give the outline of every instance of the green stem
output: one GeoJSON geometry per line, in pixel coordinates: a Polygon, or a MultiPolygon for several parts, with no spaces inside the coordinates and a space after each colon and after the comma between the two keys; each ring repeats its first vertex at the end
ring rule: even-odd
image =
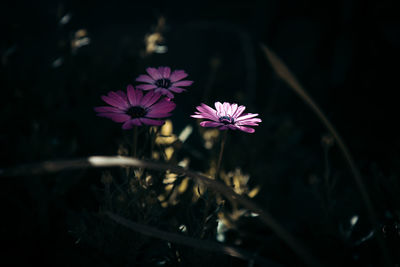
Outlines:
{"type": "Polygon", "coordinates": [[[159,129],[158,125],[157,127],[156,125],[157,129],[156,127],[153,132],[151,129],[153,128],[150,128],[150,135],[151,139],[150,150],[150,159],[154,158],[153,157],[153,154],[154,150],[155,140],[156,140],[159,129]]]}
{"type": "Polygon", "coordinates": [[[132,156],[136,158],[137,154],[137,145],[138,131],[138,127],[136,126],[134,126],[133,133],[133,143],[132,152],[132,156]]]}
{"type": "Polygon", "coordinates": [[[221,165],[221,163],[223,155],[225,145],[227,137],[227,134],[228,130],[225,130],[223,134],[221,142],[221,146],[219,155],[216,169],[215,176],[216,179],[219,179],[219,173],[221,165]]]}

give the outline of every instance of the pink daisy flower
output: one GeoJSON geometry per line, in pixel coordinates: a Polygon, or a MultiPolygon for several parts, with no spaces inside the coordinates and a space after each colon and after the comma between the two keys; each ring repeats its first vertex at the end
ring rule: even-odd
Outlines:
{"type": "Polygon", "coordinates": [[[135,81],[147,83],[145,84],[141,84],[136,86],[137,89],[148,90],[154,90],[170,98],[174,98],[174,93],[180,93],[187,90],[180,86],[189,86],[194,82],[187,80],[182,80],[189,75],[182,70],[176,70],[171,73],[171,69],[168,67],[164,67],[154,68],[150,67],[146,69],[146,70],[149,75],[140,75],[135,81]]]}
{"type": "Polygon", "coordinates": [[[94,110],[98,112],[97,116],[108,118],[119,123],[123,123],[122,128],[126,130],[134,127],[132,126],[150,125],[154,125],[158,126],[163,125],[165,121],[158,119],[171,116],[170,112],[176,107],[175,103],[165,98],[160,99],[163,94],[151,91],[143,95],[143,91],[135,89],[132,85],[127,85],[127,94],[120,90],[116,92],[110,91],[107,96],[102,96],[103,101],[112,106],[107,106],[95,107],[94,110]]]}
{"type": "Polygon", "coordinates": [[[221,130],[225,130],[229,129],[234,130],[240,130],[249,133],[253,133],[256,131],[254,129],[246,126],[258,126],[258,123],[262,121],[261,119],[255,118],[258,114],[247,113],[243,113],[246,107],[241,105],[239,107],[237,103],[232,104],[225,102],[223,104],[219,102],[215,102],[215,109],[212,108],[202,103],[201,105],[196,107],[198,111],[195,112],[195,115],[191,115],[192,118],[208,119],[207,121],[203,121],[199,124],[203,127],[217,127],[221,130]]]}

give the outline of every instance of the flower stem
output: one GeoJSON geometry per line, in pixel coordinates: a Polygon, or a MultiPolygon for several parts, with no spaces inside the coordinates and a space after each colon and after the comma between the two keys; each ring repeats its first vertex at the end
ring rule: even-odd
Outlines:
{"type": "Polygon", "coordinates": [[[138,127],[136,126],[134,126],[133,131],[133,143],[132,152],[132,156],[135,157],[137,156],[137,145],[138,131],[138,127]]]}
{"type": "Polygon", "coordinates": [[[157,125],[156,128],[152,130],[152,128],[150,128],[150,136],[151,140],[150,149],[150,156],[151,160],[153,158],[153,154],[154,150],[155,141],[157,137],[158,132],[160,128],[157,125]]]}
{"type": "Polygon", "coordinates": [[[219,179],[219,173],[221,165],[221,163],[223,155],[225,145],[227,137],[227,134],[228,130],[225,130],[223,134],[221,142],[221,146],[219,155],[216,169],[215,176],[216,179],[219,179]]]}

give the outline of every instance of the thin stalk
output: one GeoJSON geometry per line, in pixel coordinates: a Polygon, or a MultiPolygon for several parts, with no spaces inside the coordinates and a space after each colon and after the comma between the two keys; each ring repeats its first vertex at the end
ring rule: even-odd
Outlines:
{"type": "Polygon", "coordinates": [[[220,150],[218,159],[216,169],[215,175],[215,179],[220,179],[219,174],[220,169],[223,155],[225,145],[227,137],[227,134],[228,130],[225,130],[222,137],[220,150]]]}
{"type": "Polygon", "coordinates": [[[157,137],[158,132],[160,128],[157,125],[156,127],[153,131],[151,127],[150,129],[151,142],[150,147],[150,159],[154,158],[153,157],[153,155],[154,149],[155,141],[157,137]]]}
{"type": "Polygon", "coordinates": [[[137,155],[137,147],[138,131],[138,127],[136,126],[134,126],[133,131],[133,138],[132,155],[135,159],[137,155]]]}
{"type": "Polygon", "coordinates": [[[333,125],[328,119],[321,109],[300,84],[295,77],[279,57],[267,47],[261,43],[261,47],[264,53],[277,75],[290,86],[293,90],[312,110],[332,135],[336,141],[351,171],[366,208],[369,219],[375,231],[379,247],[387,266],[391,266],[391,260],[384,241],[380,231],[378,228],[378,222],[376,213],[366,187],[359,171],[349,150],[333,125]]]}
{"type": "Polygon", "coordinates": [[[232,202],[236,202],[249,210],[259,214],[259,219],[267,226],[300,258],[309,266],[322,266],[310,251],[289,232],[284,228],[273,218],[269,212],[263,209],[250,199],[245,196],[237,194],[233,189],[220,182],[214,180],[202,174],[183,168],[179,166],[140,160],[133,158],[118,156],[90,156],[92,157],[59,161],[47,161],[37,164],[20,165],[12,168],[0,170],[0,178],[24,175],[32,175],[36,174],[49,173],[66,170],[70,170],[88,168],[100,168],[122,166],[129,166],[139,168],[146,168],[154,170],[164,171],[168,170],[174,173],[186,176],[196,181],[201,183],[226,197],[232,202]]]}

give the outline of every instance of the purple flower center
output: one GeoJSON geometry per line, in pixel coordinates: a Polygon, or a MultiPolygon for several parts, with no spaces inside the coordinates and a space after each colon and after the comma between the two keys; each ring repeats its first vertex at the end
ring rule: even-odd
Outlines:
{"type": "Polygon", "coordinates": [[[219,121],[224,124],[234,124],[234,118],[227,116],[221,116],[223,117],[219,117],[219,121]]]}
{"type": "Polygon", "coordinates": [[[127,115],[131,116],[131,118],[138,118],[143,117],[147,114],[147,110],[144,108],[140,106],[131,106],[126,112],[127,115]]]}
{"type": "Polygon", "coordinates": [[[171,79],[167,79],[163,78],[164,79],[160,79],[156,80],[155,85],[158,87],[168,89],[171,85],[172,84],[170,80],[171,79]]]}

